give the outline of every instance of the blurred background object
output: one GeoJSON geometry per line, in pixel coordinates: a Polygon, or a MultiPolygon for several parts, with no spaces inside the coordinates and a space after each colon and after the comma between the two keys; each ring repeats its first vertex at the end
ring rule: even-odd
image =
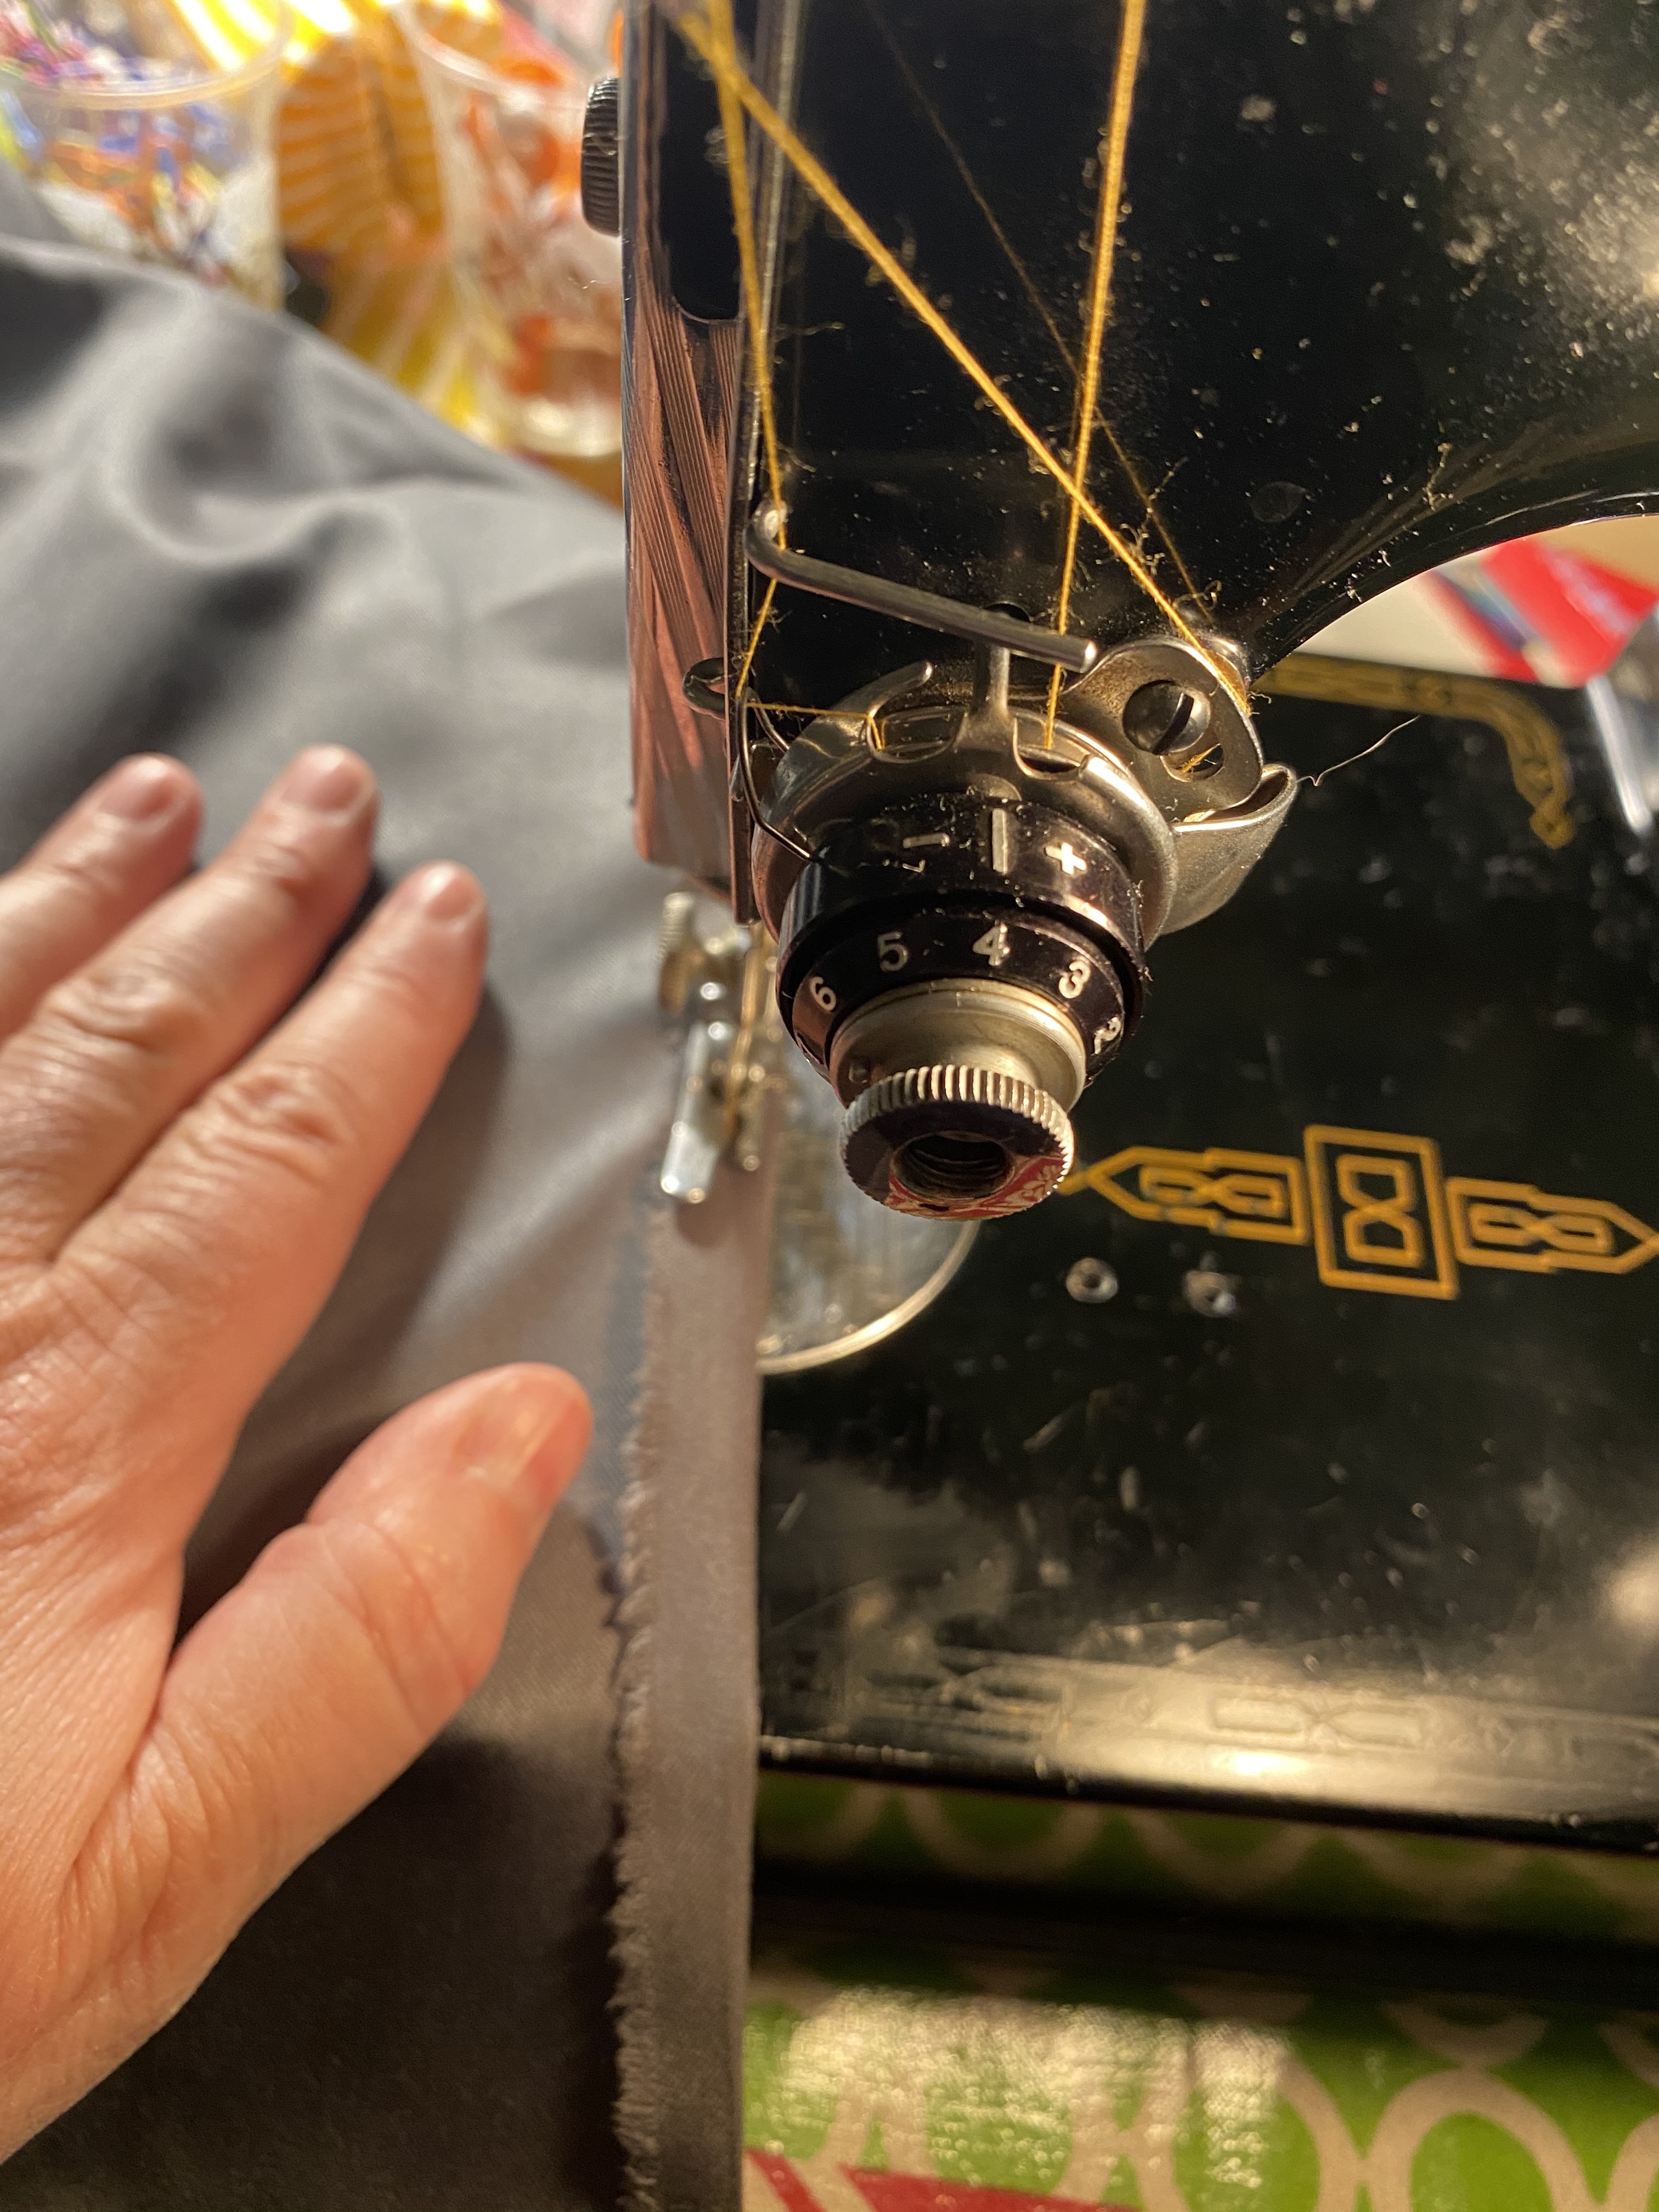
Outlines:
{"type": "Polygon", "coordinates": [[[235,37],[225,36],[205,8],[86,0],[83,10],[49,0],[0,0],[0,153],[32,182],[63,226],[80,242],[102,252],[173,264],[214,286],[232,285],[257,304],[275,307],[281,297],[272,127],[288,19],[280,8],[259,15],[235,37]]]}
{"type": "Polygon", "coordinates": [[[1337,657],[1574,689],[1602,675],[1618,660],[1659,599],[1659,517],[1645,516],[1585,523],[1499,544],[1403,582],[1334,622],[1310,643],[1307,651],[1337,657]]]}
{"type": "Polygon", "coordinates": [[[611,0],[545,0],[520,10],[495,0],[422,0],[401,10],[374,0],[0,0],[0,155],[29,179],[76,240],[96,250],[164,262],[269,307],[287,304],[471,435],[555,464],[602,495],[620,502],[621,251],[581,222],[579,185],[581,121],[588,86],[617,65],[621,17],[611,0]]]}
{"type": "Polygon", "coordinates": [[[455,293],[473,369],[476,404],[492,441],[529,454],[596,458],[620,448],[621,261],[619,243],[591,229],[582,217],[580,188],[581,125],[589,86],[604,68],[603,57],[508,9],[487,20],[423,0],[411,0],[398,21],[416,57],[435,146],[455,293]]]}

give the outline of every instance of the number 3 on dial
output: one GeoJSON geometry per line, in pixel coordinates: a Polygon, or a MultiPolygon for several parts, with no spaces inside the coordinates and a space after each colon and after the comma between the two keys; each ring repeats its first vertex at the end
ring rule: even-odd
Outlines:
{"type": "Polygon", "coordinates": [[[896,973],[908,964],[909,953],[899,930],[890,930],[878,935],[876,941],[880,969],[890,973],[896,973]]]}
{"type": "Polygon", "coordinates": [[[1090,980],[1090,964],[1082,956],[1073,958],[1059,978],[1058,989],[1062,998],[1069,1000],[1078,999],[1090,980]]]}

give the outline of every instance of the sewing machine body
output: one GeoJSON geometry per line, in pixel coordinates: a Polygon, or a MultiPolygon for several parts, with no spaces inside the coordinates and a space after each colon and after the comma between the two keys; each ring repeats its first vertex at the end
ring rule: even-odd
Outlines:
{"type": "Polygon", "coordinates": [[[1204,15],[919,1],[758,0],[720,44],[720,13],[635,12],[623,100],[622,219],[629,253],[630,601],[638,818],[643,850],[725,891],[778,939],[781,1021],[842,1098],[847,1164],[868,1193],[912,1212],[992,1215],[1017,1210],[1061,1181],[1073,1158],[1067,1113],[1134,1032],[1155,941],[1224,906],[1281,827],[1295,785],[1261,750],[1249,686],[1338,611],[1419,568],[1520,530],[1644,506],[1659,477],[1659,28],[1611,0],[1541,19],[1516,0],[1279,8],[1243,0],[1204,15]],[[749,118],[735,190],[728,136],[741,96],[749,118]]]}
{"type": "MultiPolygon", "coordinates": [[[[972,981],[951,908],[1073,934],[1119,997],[1031,1075],[1077,1121],[1049,1206],[953,1248],[908,1326],[826,1370],[811,1346],[769,1382],[763,1534],[763,1698],[770,1755],[785,1765],[1393,1820],[1629,1844],[1654,1807],[1651,1438],[1659,1424],[1653,1121],[1652,747],[1600,692],[1550,696],[1284,659],[1335,615],[1418,570],[1510,535],[1653,505],[1659,490],[1659,20],[1604,0],[1539,14],[1519,0],[1228,2],[1200,14],[951,0],[758,0],[736,15],[635,10],[623,102],[622,209],[629,265],[630,606],[639,840],[779,935],[781,1017],[857,1118],[871,1026],[892,1065],[915,960],[937,999],[972,981]],[[1272,854],[1297,778],[1371,744],[1408,699],[1430,718],[1304,801],[1272,854]],[[1070,854],[995,903],[998,854],[1070,854]],[[866,975],[832,929],[852,885],[865,900],[866,975]],[[747,191],[732,191],[729,124],[744,95],[747,191]],[[1079,396],[1097,327],[1098,405],[1086,441],[1079,396]],[[754,249],[748,325],[738,244],[747,208],[754,249]],[[1143,693],[1185,698],[1163,734],[1143,693]],[[1135,1027],[1139,1047],[1085,1091],[1135,1027]]],[[[979,1000],[977,1042],[933,1024],[917,1056],[991,1066],[1011,1036],[979,1000]]],[[[1020,979],[1044,1020],[1075,1007],[1035,970],[1020,979]]],[[[913,1210],[999,1215],[977,1200],[913,1210]]]]}
{"type": "MultiPolygon", "coordinates": [[[[1653,1486],[1659,1422],[1659,1180],[1653,1169],[1659,923],[1650,838],[1633,836],[1584,695],[1442,678],[1446,706],[1320,786],[1218,927],[1175,939],[1137,1056],[1079,1108],[1079,1169],[1045,1206],[985,1225],[948,1287],[900,1334],[841,1364],[768,1382],[761,1517],[763,1708],[768,1757],[780,1770],[1397,1826],[1546,1842],[1650,1849],[1659,1794],[1659,1542],[1653,1486]],[[1516,788],[1553,754],[1553,806],[1516,788]]],[[[1310,771],[1361,750],[1396,719],[1409,672],[1328,663],[1316,676],[1350,700],[1273,698],[1261,716],[1275,747],[1310,771]]]]}

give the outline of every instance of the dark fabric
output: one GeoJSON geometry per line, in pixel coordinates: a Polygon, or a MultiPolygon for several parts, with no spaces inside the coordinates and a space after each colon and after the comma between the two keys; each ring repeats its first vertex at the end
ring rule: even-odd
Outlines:
{"type": "MultiPolygon", "coordinates": [[[[487,1003],[430,1118],[386,1193],[329,1310],[258,1409],[191,1552],[186,1615],[212,1601],[376,1421],[415,1395],[477,1366],[521,1357],[557,1359],[589,1386],[599,1418],[593,1453],[526,1581],[501,1666],[437,1748],[266,1905],[195,1999],[143,2054],[0,2171],[0,2208],[600,2208],[628,2193],[612,2112],[617,2066],[605,1917],[616,1899],[615,1839],[651,1810],[623,1797],[613,1755],[625,1445],[639,1400],[654,1180],[673,1098],[674,1062],[652,1004],[661,880],[634,858],[628,813],[622,530],[616,516],[555,481],[468,445],[298,325],[62,246],[0,190],[0,861],[9,861],[117,755],[148,746],[187,758],[209,793],[209,848],[222,843],[282,761],[306,742],[349,742],[372,760],[386,791],[381,851],[389,874],[440,854],[471,864],[489,890],[495,927],[487,1003]]],[[[763,1273],[763,1224],[716,1199],[701,1232],[707,1272],[680,1272],[673,1295],[732,1310],[731,1328],[703,1332],[697,1376],[736,1480],[704,1489],[714,1603],[746,1626],[702,1687],[703,1738],[680,1741],[678,1811],[724,1839],[752,1777],[751,1668],[752,1285],[763,1273]]],[[[704,1854],[696,1975],[720,2017],[735,2016],[743,1970],[744,1855],[724,1840],[704,1854]]],[[[706,2208],[736,2200],[737,2120],[729,2079],[717,2104],[663,2121],[685,2189],[659,2200],[641,2169],[637,2201],[706,2208]]],[[[681,1939],[666,1899],[642,1877],[630,1887],[630,1941],[663,1956],[681,1939]]],[[[655,1657],[635,1654],[630,1695],[650,1704],[655,1657]]],[[[642,1450],[633,1471],[647,1492],[662,1462],[642,1450]]],[[[629,1787],[657,1790],[671,1778],[659,1762],[629,1787]]]]}
{"type": "Polygon", "coordinates": [[[0,2169],[0,2205],[41,2212],[435,2212],[486,2205],[494,2212],[611,2206],[620,2196],[621,2161],[610,2124],[616,2066],[604,2029],[611,1808],[594,1782],[606,1771],[611,1680],[607,1606],[579,1523],[562,1515],[541,1550],[507,1656],[462,1723],[390,1791],[301,1868],[270,1900],[176,2020],[99,2088],[0,2169]],[[556,1649],[538,1631],[557,1620],[556,1649]]]}
{"type": "Polygon", "coordinates": [[[707,1206],[665,1212],[652,1229],[639,1423],[632,1443],[620,1760],[629,1815],[619,1854],[620,2131],[638,2203],[669,2212],[708,2212],[709,2115],[741,2110],[744,1986],[728,1964],[747,1957],[758,1706],[754,1555],[759,1382],[731,1373],[733,1335],[752,1346],[764,1325],[770,1180],[721,1173],[707,1206]]]}

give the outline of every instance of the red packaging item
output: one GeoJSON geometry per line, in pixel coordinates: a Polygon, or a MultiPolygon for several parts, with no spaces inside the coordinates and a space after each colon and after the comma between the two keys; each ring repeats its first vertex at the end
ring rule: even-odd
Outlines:
{"type": "Polygon", "coordinates": [[[1444,605],[1455,609],[1465,627],[1474,633],[1494,675],[1557,686],[1577,687],[1609,669],[1659,599],[1654,588],[1547,540],[1523,538],[1449,564],[1431,579],[1444,605]]]}

